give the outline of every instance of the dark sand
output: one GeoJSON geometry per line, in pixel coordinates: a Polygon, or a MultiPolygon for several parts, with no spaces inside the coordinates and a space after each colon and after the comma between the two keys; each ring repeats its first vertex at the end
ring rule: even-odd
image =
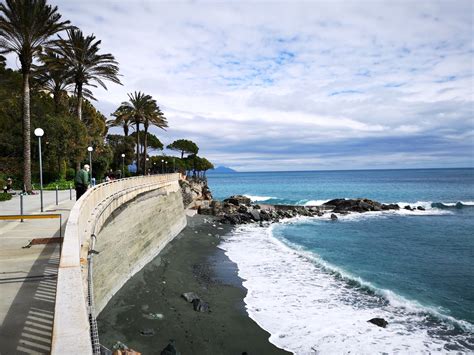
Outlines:
{"type": "Polygon", "coordinates": [[[124,286],[112,299],[100,315],[98,319],[100,342],[110,349],[117,340],[144,354],[159,354],[171,338],[175,340],[177,350],[184,354],[241,354],[245,352],[249,354],[289,354],[268,342],[269,334],[248,317],[243,300],[246,294],[246,290],[237,274],[237,268],[217,246],[220,238],[230,231],[229,226],[220,225],[208,217],[196,216],[188,219],[188,227],[153,260],[130,280],[124,286]],[[187,303],[180,295],[185,292],[194,292],[210,305],[210,313],[195,312],[191,303],[187,303]],[[151,314],[163,314],[163,319],[149,319],[151,314]],[[145,336],[140,334],[143,330],[154,335],[145,336]]]}

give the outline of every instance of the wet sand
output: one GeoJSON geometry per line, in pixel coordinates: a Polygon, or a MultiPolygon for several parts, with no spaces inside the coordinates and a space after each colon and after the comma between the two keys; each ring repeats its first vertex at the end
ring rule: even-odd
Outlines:
{"type": "Polygon", "coordinates": [[[151,262],[131,279],[124,286],[111,300],[98,317],[100,343],[111,349],[118,340],[142,354],[159,354],[171,338],[175,340],[176,349],[183,354],[289,354],[268,342],[269,334],[248,317],[243,300],[246,294],[246,290],[237,274],[237,268],[217,246],[221,238],[230,231],[230,226],[216,224],[211,218],[198,215],[188,219],[188,227],[151,262]],[[203,300],[209,303],[210,312],[203,313],[194,311],[193,306],[180,296],[185,292],[195,292],[203,300]]]}

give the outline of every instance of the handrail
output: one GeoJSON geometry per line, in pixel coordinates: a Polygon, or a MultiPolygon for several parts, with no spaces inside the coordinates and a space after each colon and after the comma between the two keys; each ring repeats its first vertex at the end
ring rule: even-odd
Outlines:
{"type": "Polygon", "coordinates": [[[89,313],[87,297],[87,255],[93,225],[96,231],[100,229],[113,211],[111,204],[106,202],[115,196],[120,195],[118,203],[122,204],[143,192],[149,191],[177,183],[180,174],[165,174],[159,175],[143,176],[123,179],[102,183],[88,190],[75,204],[71,210],[65,230],[58,272],[57,287],[52,344],[52,354],[76,353],[81,354],[92,354],[92,348],[90,336],[89,313]]]}

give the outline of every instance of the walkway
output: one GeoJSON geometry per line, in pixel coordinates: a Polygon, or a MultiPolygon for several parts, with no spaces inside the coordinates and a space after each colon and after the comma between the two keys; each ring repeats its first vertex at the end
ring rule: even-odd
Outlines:
{"type": "MultiPolygon", "coordinates": [[[[41,219],[40,220],[10,221],[0,221],[0,354],[13,354],[22,353],[33,354],[50,352],[52,330],[55,300],[57,271],[60,253],[60,244],[56,243],[35,245],[25,248],[32,239],[39,238],[59,237],[59,219],[41,219]]],[[[71,201],[69,191],[59,191],[59,205],[55,204],[55,191],[44,191],[44,213],[62,213],[63,232],[70,211],[75,201],[75,192],[73,191],[71,201]]],[[[17,194],[9,201],[0,202],[0,215],[20,214],[20,198],[17,194]]],[[[24,196],[24,214],[35,214],[40,213],[40,196],[36,195],[24,196]]]]}

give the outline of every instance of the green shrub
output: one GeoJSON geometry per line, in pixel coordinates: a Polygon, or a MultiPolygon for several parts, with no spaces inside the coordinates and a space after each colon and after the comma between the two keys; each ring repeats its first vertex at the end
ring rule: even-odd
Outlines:
{"type": "Polygon", "coordinates": [[[66,180],[74,180],[76,174],[75,169],[71,168],[68,168],[66,171],[66,180]]]}
{"type": "Polygon", "coordinates": [[[7,193],[5,193],[1,192],[0,195],[0,201],[6,201],[11,200],[12,196],[11,194],[7,193]]]}
{"type": "Polygon", "coordinates": [[[66,190],[70,188],[71,185],[73,189],[74,187],[74,182],[71,180],[57,180],[59,181],[55,181],[48,184],[43,187],[44,190],[55,190],[57,185],[59,190],[66,190]]]}

